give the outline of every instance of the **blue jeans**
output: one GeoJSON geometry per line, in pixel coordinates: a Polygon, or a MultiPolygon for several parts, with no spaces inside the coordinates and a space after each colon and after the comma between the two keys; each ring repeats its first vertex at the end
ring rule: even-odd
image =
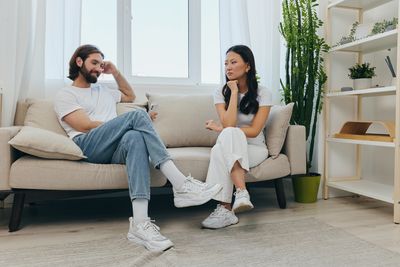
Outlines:
{"type": "Polygon", "coordinates": [[[87,158],[86,161],[99,164],[126,164],[128,177],[129,191],[131,199],[140,198],[150,199],[150,181],[149,156],[155,168],[158,168],[161,163],[171,159],[162,141],[154,129],[149,115],[144,110],[136,110],[117,117],[86,133],[74,137],[73,140],[81,149],[87,158]]]}

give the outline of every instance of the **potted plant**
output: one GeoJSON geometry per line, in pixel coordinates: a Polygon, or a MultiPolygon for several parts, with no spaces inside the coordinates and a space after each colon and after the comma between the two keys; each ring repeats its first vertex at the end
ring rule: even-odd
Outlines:
{"type": "Polygon", "coordinates": [[[386,20],[384,20],[380,22],[376,22],[372,28],[370,36],[377,34],[386,32],[392,30],[396,29],[398,22],[398,18],[394,17],[393,19],[388,21],[386,20]]]}
{"type": "Polygon", "coordinates": [[[354,90],[361,89],[371,88],[372,83],[372,79],[375,75],[375,67],[370,67],[370,63],[365,63],[361,64],[357,63],[349,69],[350,72],[349,77],[354,80],[353,81],[353,86],[354,90]]]}
{"type": "Polygon", "coordinates": [[[283,16],[283,20],[280,24],[280,31],[286,42],[285,81],[281,81],[282,92],[284,101],[286,104],[294,101],[293,113],[291,119],[291,124],[304,125],[306,129],[306,138],[308,143],[306,174],[301,176],[292,177],[295,196],[295,200],[299,202],[316,202],[320,179],[320,174],[310,172],[313,155],[316,130],[318,115],[322,109],[323,87],[327,79],[323,66],[323,53],[328,51],[329,47],[323,38],[318,35],[317,31],[324,23],[318,18],[316,9],[318,5],[317,0],[283,0],[282,4],[283,16]]]}
{"type": "Polygon", "coordinates": [[[352,27],[350,31],[350,35],[348,36],[343,36],[341,39],[335,46],[343,45],[352,42],[356,40],[355,34],[359,25],[359,21],[358,23],[357,21],[352,24],[352,27]]]}

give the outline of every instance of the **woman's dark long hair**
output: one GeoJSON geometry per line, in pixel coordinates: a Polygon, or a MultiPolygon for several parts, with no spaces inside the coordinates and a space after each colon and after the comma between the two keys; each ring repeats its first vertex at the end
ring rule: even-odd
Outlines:
{"type": "Polygon", "coordinates": [[[76,50],[72,56],[69,63],[69,74],[68,78],[74,81],[79,75],[80,67],[79,67],[76,62],[77,56],[81,58],[84,63],[90,54],[97,53],[101,54],[101,55],[104,60],[104,55],[97,46],[86,44],[88,45],[83,45],[77,48],[76,50]]]}
{"type": "MultiPolygon", "coordinates": [[[[255,61],[254,56],[250,48],[244,45],[235,45],[228,49],[226,53],[233,52],[239,54],[245,63],[249,64],[250,69],[247,73],[247,77],[246,82],[248,87],[248,91],[242,99],[239,104],[239,111],[246,115],[250,113],[253,114],[258,113],[259,103],[257,99],[258,95],[258,83],[256,77],[256,72],[255,61]]],[[[226,84],[225,84],[222,90],[225,102],[225,109],[228,109],[230,99],[231,95],[231,91],[226,84]]],[[[226,82],[230,81],[226,75],[226,82]]]]}

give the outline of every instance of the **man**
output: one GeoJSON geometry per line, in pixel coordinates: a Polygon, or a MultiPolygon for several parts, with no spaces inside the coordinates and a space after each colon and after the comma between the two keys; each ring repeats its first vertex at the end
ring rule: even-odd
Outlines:
{"type": "Polygon", "coordinates": [[[129,217],[130,227],[127,236],[129,240],[145,246],[148,250],[157,251],[163,251],[173,246],[172,242],[160,234],[158,226],[152,223],[147,213],[150,192],[149,156],[155,168],[159,168],[172,184],[174,193],[174,202],[176,207],[184,207],[203,204],[208,201],[222,189],[220,185],[211,186],[201,182],[189,176],[185,177],[176,167],[172,161],[165,147],[154,129],[149,115],[144,110],[136,110],[117,117],[116,112],[116,102],[132,102],[135,98],[134,90],[112,62],[104,61],[104,55],[98,48],[92,45],[82,45],[74,53],[69,63],[69,77],[73,83],[59,91],[55,100],[55,110],[61,124],[69,136],[82,150],[88,162],[103,164],[111,163],[118,164],[126,164],[130,194],[133,210],[133,217],[129,217]],[[111,90],[101,85],[96,83],[101,73],[112,74],[120,90],[111,90]]]}

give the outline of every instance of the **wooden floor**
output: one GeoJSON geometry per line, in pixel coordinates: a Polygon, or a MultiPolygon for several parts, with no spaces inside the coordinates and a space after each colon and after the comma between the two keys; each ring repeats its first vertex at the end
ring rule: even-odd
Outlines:
{"type": "MultiPolygon", "coordinates": [[[[107,237],[127,232],[128,228],[128,218],[132,212],[128,197],[125,197],[81,199],[42,202],[27,206],[24,211],[22,225],[22,229],[13,233],[8,233],[7,226],[10,212],[9,208],[0,209],[0,251],[4,248],[27,248],[39,245],[46,245],[72,241],[84,241],[107,237]]],[[[239,225],[282,221],[313,217],[332,226],[340,228],[360,238],[387,249],[400,253],[400,226],[392,223],[392,205],[363,197],[350,197],[334,198],[327,200],[320,200],[316,203],[310,204],[300,204],[293,201],[292,197],[288,196],[288,207],[284,210],[279,209],[273,189],[255,188],[250,191],[255,208],[253,211],[239,215],[239,225]]],[[[199,207],[178,209],[173,206],[172,195],[154,195],[150,204],[150,215],[161,228],[162,233],[167,236],[169,232],[200,227],[200,223],[216,205],[212,202],[199,207]]]]}

